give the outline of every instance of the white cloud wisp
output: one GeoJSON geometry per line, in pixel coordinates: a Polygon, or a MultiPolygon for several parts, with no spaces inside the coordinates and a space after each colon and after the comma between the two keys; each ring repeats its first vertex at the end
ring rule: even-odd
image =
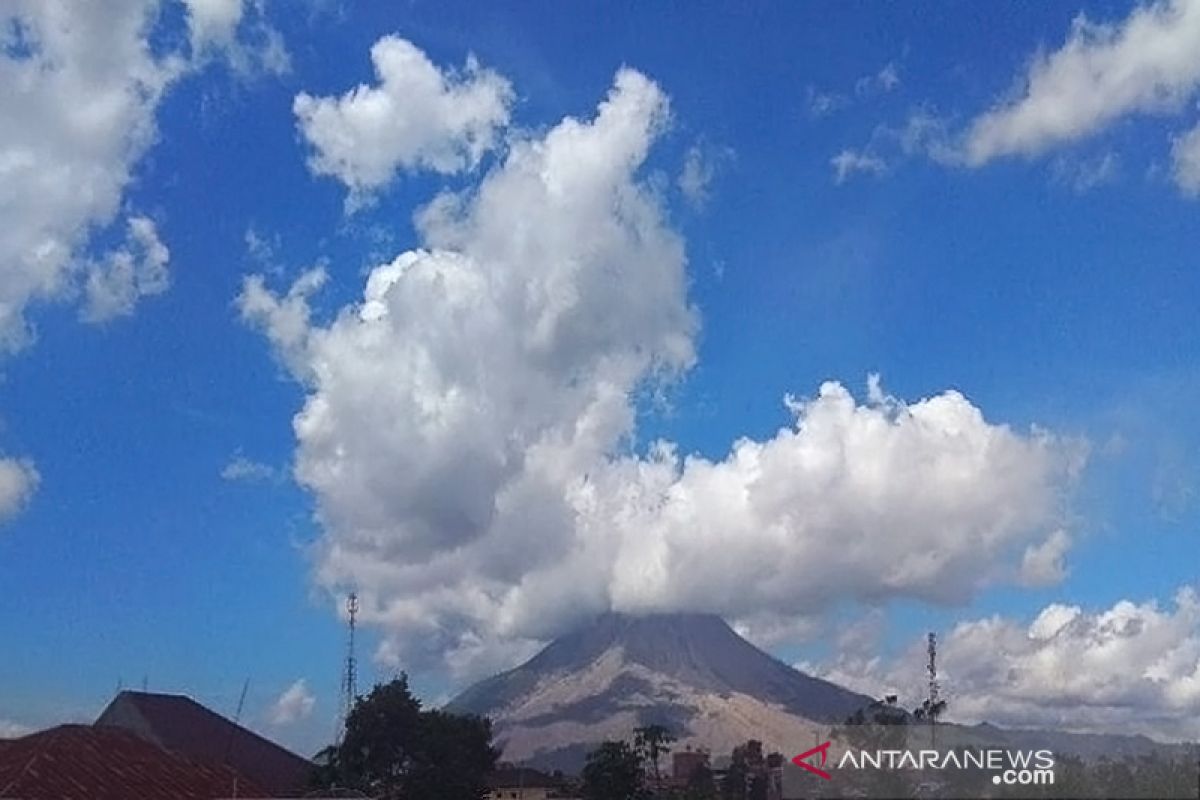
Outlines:
{"type": "Polygon", "coordinates": [[[370,193],[386,185],[398,172],[425,169],[446,174],[472,169],[498,141],[498,132],[507,125],[514,92],[506,79],[483,67],[471,56],[461,71],[439,69],[420,48],[399,37],[389,36],[378,40],[371,49],[371,58],[379,83],[375,86],[361,85],[339,97],[318,97],[303,93],[296,96],[293,108],[301,132],[313,149],[309,165],[314,174],[335,177],[349,188],[351,208],[369,198],[370,193]]]}

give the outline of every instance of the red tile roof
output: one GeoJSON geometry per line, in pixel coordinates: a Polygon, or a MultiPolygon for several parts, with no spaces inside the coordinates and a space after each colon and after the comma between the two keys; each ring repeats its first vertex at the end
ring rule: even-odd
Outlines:
{"type": "Polygon", "coordinates": [[[96,726],[114,726],[136,734],[147,741],[197,762],[228,765],[280,798],[301,795],[307,786],[313,767],[311,762],[214,712],[185,696],[126,691],[118,694],[96,721],[96,726]]]}
{"type": "Polygon", "coordinates": [[[199,764],[167,751],[124,730],[80,725],[63,725],[13,740],[0,741],[0,798],[18,798],[22,800],[204,800],[237,796],[243,798],[268,797],[271,793],[228,767],[199,764]]]}

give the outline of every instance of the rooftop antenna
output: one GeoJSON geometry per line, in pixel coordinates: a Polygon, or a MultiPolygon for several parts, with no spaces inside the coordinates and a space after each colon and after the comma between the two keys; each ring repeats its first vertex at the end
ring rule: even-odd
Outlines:
{"type": "Polygon", "coordinates": [[[238,772],[234,770],[230,764],[230,760],[232,753],[236,726],[239,724],[248,690],[250,680],[248,676],[243,685],[233,720],[235,727],[230,729],[229,736],[227,740],[225,756],[222,762],[229,767],[233,773],[232,795],[233,799],[238,797],[238,772]]]}
{"type": "Polygon", "coordinates": [[[234,718],[234,723],[237,724],[240,722],[240,718],[243,711],[244,705],[248,690],[250,680],[248,676],[244,683],[239,699],[234,718]]]}
{"type": "Polygon", "coordinates": [[[346,602],[346,609],[348,617],[348,628],[347,647],[344,671],[342,682],[342,707],[341,712],[342,722],[339,733],[339,738],[344,737],[345,729],[357,695],[357,668],[355,650],[355,635],[357,615],[359,608],[359,601],[356,593],[351,591],[346,602]]]}

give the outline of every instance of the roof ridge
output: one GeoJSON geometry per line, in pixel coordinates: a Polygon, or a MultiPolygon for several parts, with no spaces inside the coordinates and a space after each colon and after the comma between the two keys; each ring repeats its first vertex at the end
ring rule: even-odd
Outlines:
{"type": "Polygon", "coordinates": [[[117,697],[123,694],[128,695],[137,695],[149,697],[156,697],[189,698],[187,694],[180,692],[152,692],[147,690],[127,689],[123,689],[118,692],[117,697]]]}

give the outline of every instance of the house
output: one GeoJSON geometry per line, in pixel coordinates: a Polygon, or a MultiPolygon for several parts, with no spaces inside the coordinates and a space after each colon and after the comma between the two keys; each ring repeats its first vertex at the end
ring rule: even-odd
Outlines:
{"type": "Polygon", "coordinates": [[[227,797],[258,798],[269,796],[271,792],[227,766],[199,763],[155,745],[132,733],[118,728],[81,725],[62,725],[16,739],[0,741],[0,798],[17,798],[23,800],[214,800],[227,797]]]}
{"type": "Polygon", "coordinates": [[[313,766],[311,762],[208,709],[186,696],[129,691],[119,693],[96,720],[95,727],[120,729],[161,748],[196,763],[226,766],[265,790],[271,797],[296,797],[303,794],[308,784],[313,766]]]}

